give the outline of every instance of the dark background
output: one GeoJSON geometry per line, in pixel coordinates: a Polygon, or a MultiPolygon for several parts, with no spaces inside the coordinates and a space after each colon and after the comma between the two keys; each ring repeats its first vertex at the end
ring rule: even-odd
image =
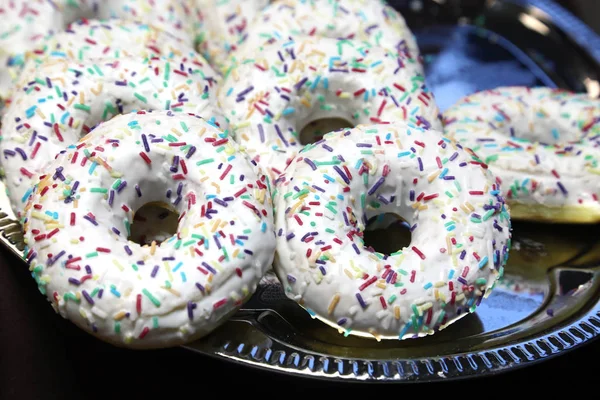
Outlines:
{"type": "MultiPolygon", "coordinates": [[[[600,342],[596,341],[558,357],[527,368],[485,378],[436,384],[377,386],[361,384],[335,384],[309,380],[291,379],[272,373],[259,372],[188,352],[180,348],[148,352],[122,350],[104,344],[82,332],[55,314],[43,296],[39,295],[34,281],[17,258],[2,249],[0,253],[0,399],[84,399],[99,398],[110,399],[126,397],[141,398],[191,396],[199,398],[227,396],[253,396],[328,395],[343,398],[351,394],[367,396],[371,399],[392,395],[399,397],[414,396],[424,399],[434,396],[470,398],[493,395],[511,397],[529,392],[538,396],[566,389],[571,396],[593,389],[597,380],[596,364],[600,355],[600,342]]],[[[600,0],[565,0],[560,2],[600,33],[600,0]]]]}

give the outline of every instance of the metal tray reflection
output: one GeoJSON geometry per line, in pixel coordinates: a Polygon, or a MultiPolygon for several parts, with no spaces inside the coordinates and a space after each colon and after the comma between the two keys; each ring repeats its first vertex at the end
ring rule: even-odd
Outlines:
{"type": "MultiPolygon", "coordinates": [[[[493,373],[531,364],[587,342],[600,334],[600,226],[541,225],[514,222],[514,243],[504,277],[488,299],[472,314],[433,336],[413,340],[380,342],[356,337],[345,337],[309,315],[284,295],[280,285],[272,274],[265,277],[251,300],[227,322],[207,337],[185,346],[189,350],[251,366],[322,379],[407,382],[445,380],[493,373]]],[[[531,4],[538,1],[414,1],[389,1],[402,11],[418,38],[427,66],[427,79],[442,111],[463,96],[476,91],[504,85],[542,85],[569,89],[596,97],[600,96],[600,47],[588,50],[580,41],[600,43],[600,39],[563,10],[551,4],[552,16],[531,4]]],[[[23,248],[19,224],[8,214],[0,213],[1,242],[18,255],[23,248]]],[[[371,235],[400,239],[401,233],[373,231],[371,235]]],[[[10,210],[4,195],[0,200],[0,210],[10,210]]]]}

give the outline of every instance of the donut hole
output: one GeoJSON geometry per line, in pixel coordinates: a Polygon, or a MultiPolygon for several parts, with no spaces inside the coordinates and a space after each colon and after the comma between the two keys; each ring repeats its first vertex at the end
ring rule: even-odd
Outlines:
{"type": "Polygon", "coordinates": [[[367,223],[363,238],[365,247],[382,254],[389,255],[398,251],[408,246],[411,241],[410,225],[401,217],[392,213],[383,213],[369,219],[367,223]]]}
{"type": "Polygon", "coordinates": [[[302,145],[312,144],[322,139],[323,135],[329,132],[355,127],[354,125],[345,119],[337,117],[333,117],[331,118],[322,118],[316,119],[310,122],[300,130],[300,141],[302,145]]]}
{"type": "Polygon", "coordinates": [[[153,241],[159,244],[176,234],[178,227],[179,213],[167,204],[162,202],[151,202],[143,205],[134,212],[133,222],[131,222],[129,240],[140,245],[150,245],[153,241]]]}

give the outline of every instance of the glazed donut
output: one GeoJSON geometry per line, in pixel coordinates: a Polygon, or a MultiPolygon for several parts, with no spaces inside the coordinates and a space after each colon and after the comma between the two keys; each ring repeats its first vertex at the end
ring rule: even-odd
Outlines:
{"type": "Polygon", "coordinates": [[[340,118],[350,122],[354,125],[407,120],[423,127],[441,129],[440,114],[432,95],[426,86],[421,66],[414,60],[378,47],[366,49],[358,42],[325,38],[306,38],[266,48],[244,61],[230,72],[218,90],[219,101],[231,124],[232,132],[237,140],[245,146],[249,155],[269,172],[274,179],[280,174],[302,145],[298,137],[302,128],[315,120],[325,118],[340,118]]]}
{"type": "Polygon", "coordinates": [[[433,130],[426,131],[402,121],[388,125],[376,124],[326,134],[322,140],[301,150],[275,184],[274,202],[277,245],[274,267],[288,297],[296,301],[313,316],[336,328],[344,334],[387,339],[429,335],[444,328],[475,309],[490,292],[503,271],[510,247],[511,227],[509,214],[493,177],[486,166],[459,145],[433,130]],[[410,245],[391,254],[378,253],[365,246],[362,238],[367,220],[381,213],[391,213],[401,216],[411,226],[412,236],[410,245]]]}
{"type": "Polygon", "coordinates": [[[202,66],[207,63],[193,48],[174,36],[149,24],[127,20],[114,19],[112,20],[81,20],[68,26],[65,30],[50,36],[35,48],[27,52],[25,56],[25,67],[26,71],[21,73],[22,78],[16,81],[16,88],[24,86],[37,65],[51,59],[64,59],[85,62],[92,60],[107,59],[117,59],[125,57],[135,57],[144,58],[163,57],[171,59],[179,59],[184,58],[184,62],[193,62],[202,66]]]}
{"type": "Polygon", "coordinates": [[[600,222],[600,133],[600,101],[591,99],[586,95],[548,88],[504,87],[488,91],[479,92],[464,98],[444,113],[445,134],[472,149],[501,181],[501,188],[511,209],[512,219],[532,220],[561,223],[595,223],[600,222]]]}
{"type": "Polygon", "coordinates": [[[165,31],[179,38],[189,45],[193,45],[195,40],[196,23],[195,21],[198,17],[197,9],[193,5],[194,0],[93,0],[96,18],[101,19],[107,19],[112,18],[138,20],[152,24],[165,31]]]}
{"type": "Polygon", "coordinates": [[[270,0],[195,0],[200,17],[198,25],[197,46],[198,50],[211,64],[218,71],[222,71],[229,56],[247,36],[249,26],[259,11],[268,4],[270,0]]]}
{"type": "Polygon", "coordinates": [[[65,150],[44,169],[25,209],[24,229],[27,259],[34,277],[55,310],[81,328],[110,343],[133,348],[170,347],[194,340],[212,331],[249,298],[266,269],[270,267],[275,249],[272,210],[266,177],[257,175],[255,167],[223,132],[199,117],[188,114],[167,112],[147,113],[142,111],[118,116],[100,125],[89,134],[65,150]],[[127,239],[136,210],[145,203],[163,202],[180,214],[177,233],[162,243],[142,246],[127,239]]]}
{"type": "Polygon", "coordinates": [[[268,44],[287,41],[300,36],[313,36],[344,40],[354,40],[362,46],[379,46],[402,53],[407,57],[421,62],[420,52],[414,36],[408,27],[402,15],[383,0],[276,0],[261,11],[253,22],[247,38],[240,47],[239,54],[253,53],[256,49],[268,44]]]}
{"type": "Polygon", "coordinates": [[[188,6],[191,0],[154,1],[156,0],[40,0],[14,0],[0,5],[0,18],[6,26],[0,27],[0,99],[7,99],[24,65],[25,53],[36,46],[45,38],[63,30],[71,23],[87,18],[109,19],[114,18],[139,20],[149,23],[180,38],[189,46],[193,46],[195,27],[193,20],[195,16],[194,9],[188,6]]]}
{"type": "MultiPolygon", "coordinates": [[[[65,60],[51,60],[38,66],[26,80],[27,84],[14,96],[2,119],[1,161],[6,177],[5,183],[15,215],[19,216],[40,170],[60,151],[86,134],[97,124],[120,114],[139,109],[184,111],[199,115],[225,130],[228,126],[216,105],[214,71],[208,66],[181,59],[168,60],[163,58],[144,59],[133,57],[119,59],[78,63],[65,60]]],[[[178,143],[176,135],[170,135],[168,140],[178,143]]]]}
{"type": "Polygon", "coordinates": [[[81,17],[90,17],[93,13],[92,8],[86,5],[84,1],[69,1],[57,0],[53,1],[41,0],[16,0],[12,1],[5,1],[0,4],[0,19],[2,23],[0,30],[0,100],[7,97],[24,64],[24,58],[25,52],[50,33],[61,30],[70,23],[81,17]]]}

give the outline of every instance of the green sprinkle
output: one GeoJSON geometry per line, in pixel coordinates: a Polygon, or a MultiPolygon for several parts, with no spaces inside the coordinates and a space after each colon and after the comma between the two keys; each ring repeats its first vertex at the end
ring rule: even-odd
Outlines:
{"type": "Polygon", "coordinates": [[[144,288],[142,291],[142,292],[156,307],[160,307],[161,304],[159,300],[154,297],[148,290],[144,288]]]}
{"type": "Polygon", "coordinates": [[[91,111],[91,107],[87,105],[83,104],[74,104],[74,108],[80,110],[84,111],[89,112],[91,111]]]}
{"type": "Polygon", "coordinates": [[[214,160],[213,158],[209,158],[209,159],[202,160],[197,162],[196,165],[199,166],[210,163],[214,162],[214,160]]]}
{"type": "Polygon", "coordinates": [[[134,92],[134,96],[138,99],[144,103],[147,103],[147,101],[146,97],[145,97],[140,94],[136,92],[135,94],[134,92]]]}

